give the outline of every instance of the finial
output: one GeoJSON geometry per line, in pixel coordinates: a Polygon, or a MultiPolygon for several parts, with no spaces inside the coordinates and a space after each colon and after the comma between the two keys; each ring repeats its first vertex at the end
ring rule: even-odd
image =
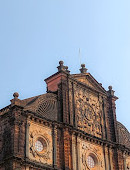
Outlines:
{"type": "Polygon", "coordinates": [[[71,72],[68,70],[68,66],[65,66],[65,71],[69,73],[71,72]]]}
{"type": "Polygon", "coordinates": [[[17,93],[16,91],[13,95],[14,98],[11,100],[9,101],[11,101],[11,105],[20,105],[20,101],[22,100],[18,99],[19,95],[18,91],[17,93]]]}
{"type": "Polygon", "coordinates": [[[62,71],[60,70],[65,71],[65,66],[63,64],[65,63],[63,61],[59,61],[59,66],[57,67],[59,72],[60,71],[62,71]]]}
{"type": "Polygon", "coordinates": [[[63,61],[59,61],[60,66],[63,66],[64,62],[63,61]]]}
{"type": "Polygon", "coordinates": [[[112,86],[109,86],[108,89],[111,90],[112,90],[112,86]]]}
{"type": "Polygon", "coordinates": [[[14,99],[18,99],[19,95],[18,91],[17,93],[16,91],[13,95],[14,99]]]}
{"type": "Polygon", "coordinates": [[[109,90],[108,91],[109,95],[114,96],[114,92],[115,92],[112,88],[112,86],[109,86],[108,88],[109,90]]]}
{"type": "Polygon", "coordinates": [[[85,64],[81,64],[81,67],[80,72],[83,73],[87,73],[87,69],[85,68],[85,64]]]}
{"type": "Polygon", "coordinates": [[[68,70],[68,66],[64,66],[64,62],[63,61],[59,61],[59,66],[57,67],[58,69],[58,71],[64,71],[68,73],[71,71],[68,70]]]}

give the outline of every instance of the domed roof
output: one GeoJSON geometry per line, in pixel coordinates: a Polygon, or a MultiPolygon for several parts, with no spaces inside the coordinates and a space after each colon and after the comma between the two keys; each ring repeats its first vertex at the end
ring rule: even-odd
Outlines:
{"type": "Polygon", "coordinates": [[[130,148],[130,133],[129,132],[124,125],[119,122],[117,122],[117,126],[119,139],[119,144],[125,145],[126,147],[130,148]]]}

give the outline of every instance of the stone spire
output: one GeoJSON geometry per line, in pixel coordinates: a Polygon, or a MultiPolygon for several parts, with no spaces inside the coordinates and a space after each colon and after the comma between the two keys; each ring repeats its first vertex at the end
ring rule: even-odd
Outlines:
{"type": "Polygon", "coordinates": [[[87,73],[87,69],[85,68],[85,64],[81,64],[81,67],[80,72],[83,73],[87,73]]]}

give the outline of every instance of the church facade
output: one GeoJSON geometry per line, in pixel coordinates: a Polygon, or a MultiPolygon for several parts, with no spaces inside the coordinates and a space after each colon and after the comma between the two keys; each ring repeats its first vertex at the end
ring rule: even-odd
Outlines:
{"type": "Polygon", "coordinates": [[[10,105],[0,110],[0,170],[130,170],[130,134],[126,128],[116,119],[116,107],[115,103],[118,98],[114,94],[112,86],[109,86],[108,91],[104,89],[86,69],[84,64],[81,65],[80,74],[71,74],[67,66],[64,66],[63,61],[59,61],[58,72],[47,78],[45,81],[47,85],[47,93],[37,96],[22,100],[19,99],[19,94],[15,93],[10,105]]]}

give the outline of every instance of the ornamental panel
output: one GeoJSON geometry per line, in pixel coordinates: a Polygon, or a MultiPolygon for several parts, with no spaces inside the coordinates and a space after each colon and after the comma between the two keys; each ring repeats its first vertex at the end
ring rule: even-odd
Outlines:
{"type": "Polygon", "coordinates": [[[29,159],[45,164],[53,165],[52,164],[52,150],[53,152],[52,143],[52,132],[51,128],[47,127],[43,125],[38,124],[31,122],[30,121],[29,134],[29,159]]]}
{"type": "Polygon", "coordinates": [[[77,122],[77,126],[80,130],[85,131],[85,132],[101,138],[102,136],[103,119],[102,112],[102,98],[97,96],[96,94],[92,93],[88,90],[83,89],[78,87],[77,89],[76,87],[75,94],[76,111],[77,115],[76,114],[77,122]]]}
{"type": "Polygon", "coordinates": [[[95,144],[89,143],[89,142],[82,139],[78,138],[78,145],[79,161],[79,168],[83,170],[104,170],[105,168],[105,164],[104,159],[103,150],[102,146],[95,144]]]}

